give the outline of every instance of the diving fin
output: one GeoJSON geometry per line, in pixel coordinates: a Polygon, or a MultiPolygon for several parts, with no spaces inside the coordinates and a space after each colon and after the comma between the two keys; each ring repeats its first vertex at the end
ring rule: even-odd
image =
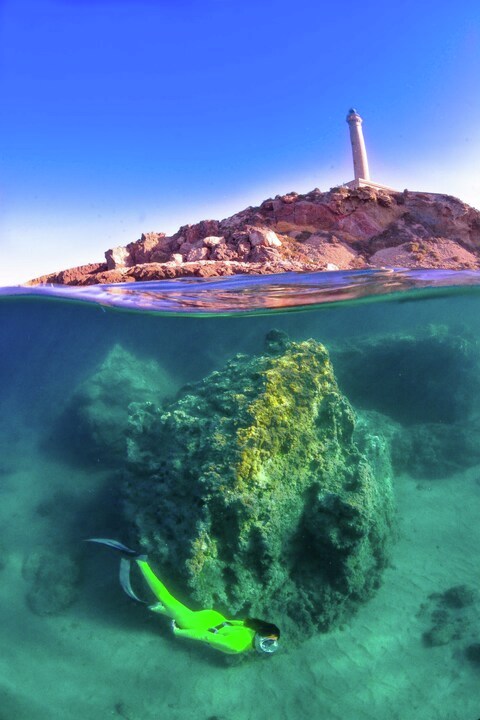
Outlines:
{"type": "Polygon", "coordinates": [[[115,540],[103,538],[89,538],[84,541],[88,542],[92,542],[104,545],[120,552],[129,556],[134,557],[138,557],[140,554],[136,551],[115,540]]]}
{"type": "Polygon", "coordinates": [[[120,569],[119,576],[120,584],[125,593],[131,598],[137,602],[145,604],[150,604],[148,602],[139,598],[134,591],[131,585],[130,577],[131,569],[131,560],[122,557],[120,561],[120,569]]]}
{"type": "Polygon", "coordinates": [[[119,579],[121,587],[128,596],[139,603],[148,604],[148,602],[141,599],[137,596],[132,587],[130,578],[131,570],[131,564],[132,560],[141,559],[146,560],[146,556],[134,550],[115,540],[103,538],[89,538],[84,541],[104,545],[121,553],[125,557],[121,557],[120,564],[119,579]]]}

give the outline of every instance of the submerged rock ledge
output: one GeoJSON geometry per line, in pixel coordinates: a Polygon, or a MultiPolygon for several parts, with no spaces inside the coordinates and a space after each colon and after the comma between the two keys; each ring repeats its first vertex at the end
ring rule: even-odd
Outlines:
{"type": "Polygon", "coordinates": [[[266,200],[258,207],[250,207],[224,220],[204,220],[196,224],[183,226],[171,236],[156,232],[143,234],[140,239],[125,246],[106,250],[104,263],[93,263],[43,276],[30,281],[28,285],[46,284],[85,285],[142,281],[187,277],[210,277],[240,274],[258,274],[393,267],[416,268],[480,269],[480,212],[449,195],[407,191],[397,192],[371,187],[352,189],[342,186],[323,193],[317,189],[302,195],[294,192],[266,200]]]}

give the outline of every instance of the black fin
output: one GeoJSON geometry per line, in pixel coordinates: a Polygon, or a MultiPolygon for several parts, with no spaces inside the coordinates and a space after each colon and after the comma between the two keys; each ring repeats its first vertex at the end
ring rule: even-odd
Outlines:
{"type": "Polygon", "coordinates": [[[132,560],[125,558],[121,558],[120,565],[119,579],[122,588],[127,595],[134,600],[140,603],[147,604],[149,603],[141,599],[137,596],[133,589],[131,585],[130,577],[131,565],[132,560]]]}
{"type": "Polygon", "coordinates": [[[129,548],[123,544],[115,540],[102,538],[89,538],[84,540],[87,542],[92,542],[104,545],[120,552],[126,555],[133,557],[139,556],[138,552],[129,548]]]}
{"type": "Polygon", "coordinates": [[[121,553],[125,557],[121,557],[120,564],[119,579],[121,587],[128,596],[137,602],[147,604],[149,603],[141,599],[137,596],[132,587],[130,578],[131,568],[131,564],[133,560],[140,559],[146,560],[146,555],[141,554],[134,550],[115,540],[103,538],[87,538],[85,542],[91,542],[106,546],[121,553]]]}

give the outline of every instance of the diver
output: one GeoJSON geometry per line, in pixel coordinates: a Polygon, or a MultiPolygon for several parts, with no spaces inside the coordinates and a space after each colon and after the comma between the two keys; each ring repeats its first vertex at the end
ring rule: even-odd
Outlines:
{"type": "Polygon", "coordinates": [[[120,563],[120,582],[124,592],[136,601],[147,604],[151,611],[165,615],[171,619],[172,630],[175,636],[187,638],[205,643],[215,649],[228,654],[237,654],[247,652],[254,649],[263,654],[271,654],[277,651],[280,631],[276,625],[254,618],[247,618],[243,620],[230,620],[217,611],[208,609],[197,611],[193,611],[174,598],[161,581],[156,577],[149,564],[146,555],[140,554],[117,541],[103,538],[91,538],[86,541],[102,544],[120,552],[122,556],[120,563]],[[132,560],[136,563],[148,585],[157,599],[156,603],[150,605],[138,597],[131,586],[130,576],[132,560]]]}

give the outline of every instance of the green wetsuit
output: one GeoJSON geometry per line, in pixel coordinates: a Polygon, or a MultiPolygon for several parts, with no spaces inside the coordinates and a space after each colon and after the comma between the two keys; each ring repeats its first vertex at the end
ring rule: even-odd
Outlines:
{"type": "Polygon", "coordinates": [[[173,629],[175,635],[203,642],[220,651],[230,654],[236,654],[254,649],[254,643],[255,631],[245,626],[243,620],[229,620],[217,611],[208,609],[197,611],[192,611],[173,597],[162,582],[157,578],[146,560],[137,558],[136,562],[149,586],[159,602],[150,608],[155,612],[166,615],[175,621],[173,629]]]}

